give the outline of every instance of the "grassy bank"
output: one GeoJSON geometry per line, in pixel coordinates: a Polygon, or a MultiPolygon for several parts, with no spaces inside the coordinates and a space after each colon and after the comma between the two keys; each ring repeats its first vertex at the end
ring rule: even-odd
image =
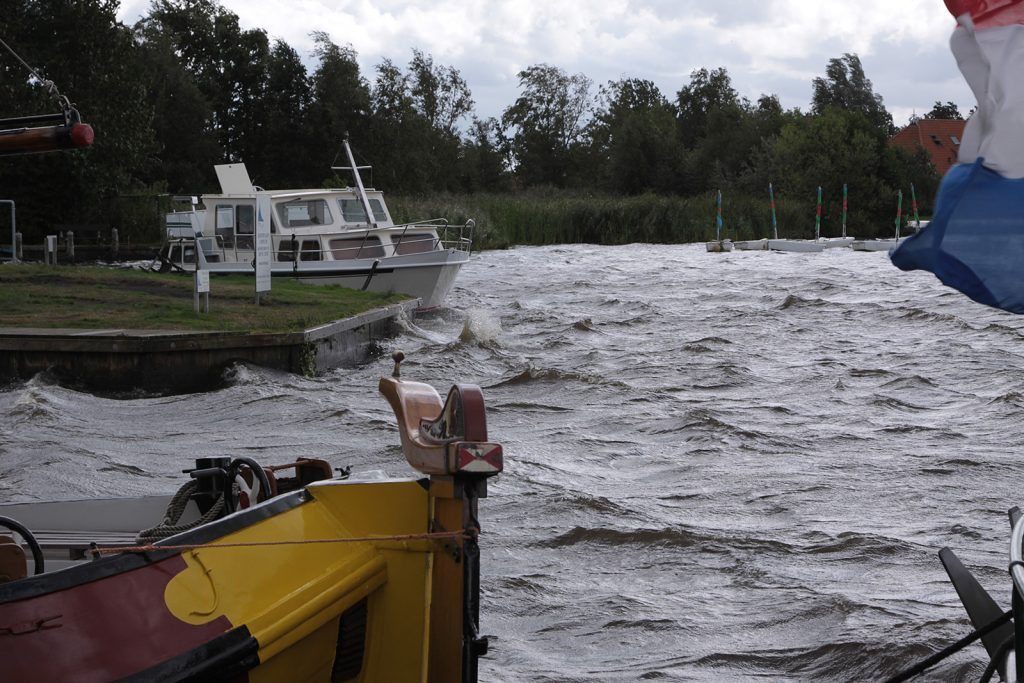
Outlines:
{"type": "Polygon", "coordinates": [[[254,278],[240,275],[211,277],[210,312],[197,314],[193,310],[193,279],[190,275],[149,273],[141,271],[87,266],[8,265],[0,266],[0,324],[6,327],[164,329],[191,331],[294,332],[360,313],[408,298],[403,295],[386,295],[332,286],[315,286],[274,278],[271,292],[265,293],[263,305],[254,305],[254,278]]]}

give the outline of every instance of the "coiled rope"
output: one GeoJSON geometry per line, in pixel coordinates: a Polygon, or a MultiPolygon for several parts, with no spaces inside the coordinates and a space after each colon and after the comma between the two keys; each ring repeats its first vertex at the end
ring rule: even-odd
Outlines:
{"type": "Polygon", "coordinates": [[[922,661],[891,678],[887,679],[886,683],[901,683],[921,674],[927,669],[952,655],[1011,620],[1013,611],[1007,610],[1004,614],[987,625],[975,631],[922,661]]]}
{"type": "Polygon", "coordinates": [[[135,538],[137,545],[169,537],[213,520],[221,516],[225,507],[224,495],[220,496],[211,508],[199,519],[193,522],[181,525],[178,523],[186,508],[191,496],[197,489],[200,481],[193,479],[185,483],[172,498],[169,504],[163,521],[153,527],[140,531],[135,538]]]}

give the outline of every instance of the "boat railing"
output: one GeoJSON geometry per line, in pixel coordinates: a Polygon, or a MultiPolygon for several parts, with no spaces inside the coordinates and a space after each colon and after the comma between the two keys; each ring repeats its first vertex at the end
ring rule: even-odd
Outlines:
{"type": "Polygon", "coordinates": [[[1012,578],[1013,588],[1011,599],[1012,619],[1016,633],[1013,654],[1016,671],[1016,680],[1024,680],[1024,634],[1024,589],[1024,516],[1011,510],[1011,519],[1013,519],[1009,552],[1009,572],[1012,578]]]}
{"type": "Polygon", "coordinates": [[[450,224],[446,218],[434,218],[396,225],[394,227],[403,229],[402,233],[398,236],[396,244],[404,240],[405,236],[409,229],[431,229],[436,231],[438,238],[432,248],[440,247],[446,249],[453,249],[459,251],[471,252],[474,232],[476,227],[476,223],[473,219],[469,219],[463,224],[450,224]]]}

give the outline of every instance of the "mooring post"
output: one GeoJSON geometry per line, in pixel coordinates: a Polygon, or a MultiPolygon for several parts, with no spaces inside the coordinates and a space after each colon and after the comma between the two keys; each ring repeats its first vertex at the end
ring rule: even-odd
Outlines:
{"type": "Polygon", "coordinates": [[[112,252],[115,258],[117,257],[119,250],[119,234],[117,228],[111,228],[111,236],[112,252]]]}
{"type": "Polygon", "coordinates": [[[0,200],[0,204],[10,204],[11,222],[11,257],[12,263],[17,263],[19,260],[19,251],[17,248],[17,231],[16,226],[15,203],[13,200],[0,200]]]}
{"type": "Polygon", "coordinates": [[[69,230],[65,233],[66,245],[66,249],[69,262],[74,262],[75,258],[74,232],[69,230]]]}
{"type": "Polygon", "coordinates": [[[57,243],[58,235],[47,235],[45,245],[45,255],[44,260],[46,265],[56,265],[57,257],[57,243]]]}
{"type": "Polygon", "coordinates": [[[21,232],[16,232],[15,235],[16,252],[18,261],[23,261],[23,236],[21,232]]]}

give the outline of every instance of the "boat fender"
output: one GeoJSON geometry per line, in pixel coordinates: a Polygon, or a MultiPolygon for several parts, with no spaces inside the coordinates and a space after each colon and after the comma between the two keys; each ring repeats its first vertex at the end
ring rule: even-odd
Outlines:
{"type": "Polygon", "coordinates": [[[73,122],[65,125],[31,128],[20,128],[0,131],[0,156],[8,156],[87,148],[94,143],[94,131],[88,123],[73,122]]]}

